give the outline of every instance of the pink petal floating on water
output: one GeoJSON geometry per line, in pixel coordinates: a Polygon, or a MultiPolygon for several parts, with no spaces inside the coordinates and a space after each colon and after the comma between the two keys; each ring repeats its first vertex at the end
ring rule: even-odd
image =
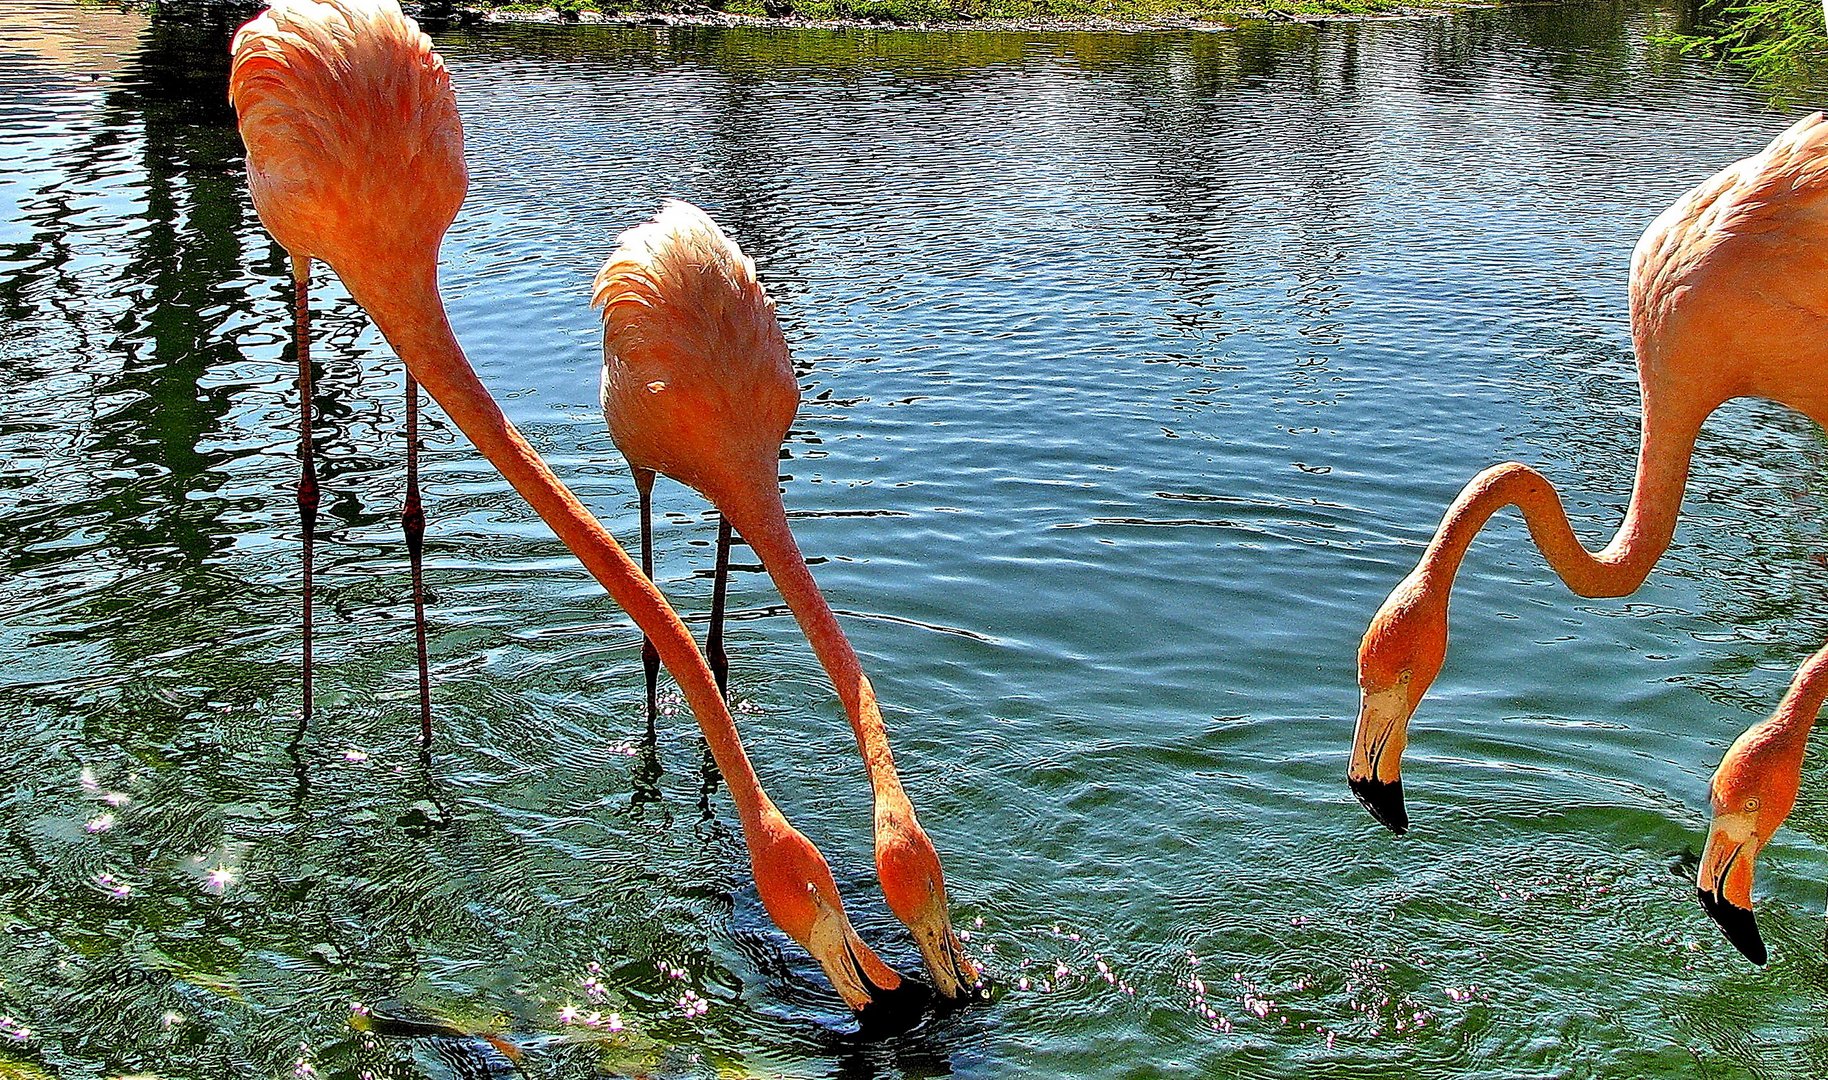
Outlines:
{"type": "Polygon", "coordinates": [[[133,888],[130,884],[104,872],[96,875],[93,880],[95,884],[110,896],[123,901],[131,896],[133,888]]]}

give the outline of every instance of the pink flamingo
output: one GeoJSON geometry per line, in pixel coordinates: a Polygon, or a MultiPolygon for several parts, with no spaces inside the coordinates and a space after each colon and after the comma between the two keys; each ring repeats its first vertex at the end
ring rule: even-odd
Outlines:
{"type": "Polygon", "coordinates": [[[682,688],[735,801],[761,901],[776,925],[815,956],[847,1005],[858,1011],[902,979],[858,938],[846,916],[826,861],[766,797],[740,742],[735,725],[690,634],[651,583],[510,424],[477,378],[453,335],[439,294],[436,267],[441,241],[467,192],[462,130],[446,69],[428,39],[392,0],[279,0],[234,36],[230,93],[247,147],[250,188],[261,221],[293,259],[300,366],[308,352],[308,285],[312,260],[327,262],[377,325],[415,378],[642,628],[682,688]]]}
{"type": "MultiPolygon", "coordinates": [[[[754,265],[707,215],[687,203],[670,201],[651,222],[628,231],[595,279],[593,303],[604,310],[603,409],[615,442],[630,463],[640,500],[644,567],[650,567],[650,495],[657,472],[697,489],[721,511],[709,650],[721,684],[727,665],[721,645],[722,598],[732,526],[760,557],[837,689],[866,764],[874,793],[875,852],[879,878],[890,909],[911,931],[939,993],[953,999],[974,991],[979,974],[962,950],[950,922],[942,866],[900,783],[873,688],[796,545],[779,492],[777,457],[800,400],[800,390],[772,302],[755,276],[754,265]]],[[[650,701],[655,670],[648,664],[650,701]]]]}
{"type": "MultiPolygon", "coordinates": [[[[1642,395],[1642,438],[1635,482],[1623,524],[1607,547],[1590,554],[1575,536],[1553,486],[1538,472],[1517,462],[1497,465],[1476,476],[1453,502],[1416,569],[1398,584],[1372,620],[1358,653],[1361,703],[1348,775],[1351,788],[1377,819],[1399,834],[1408,828],[1399,771],[1409,718],[1445,661],[1449,589],[1464,554],[1484,522],[1505,505],[1520,507],[1536,545],[1566,585],[1582,597],[1623,596],[1637,589],[1672,539],[1697,433],[1708,415],[1729,399],[1748,396],[1777,400],[1828,427],[1828,154],[1828,121],[1818,112],[1781,133],[1763,152],[1734,164],[1688,193],[1652,223],[1634,250],[1630,283],[1632,327],[1642,395]]],[[[1803,664],[1776,714],[1749,729],[1725,754],[1711,784],[1713,818],[1698,875],[1698,898],[1732,943],[1757,964],[1767,959],[1751,908],[1753,858],[1787,816],[1796,799],[1805,740],[1828,689],[1828,649],[1803,664]]]]}

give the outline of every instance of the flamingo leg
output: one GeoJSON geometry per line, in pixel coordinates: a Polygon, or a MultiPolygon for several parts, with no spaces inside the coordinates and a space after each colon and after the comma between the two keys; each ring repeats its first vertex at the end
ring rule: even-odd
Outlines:
{"type": "Polygon", "coordinates": [[[309,298],[310,258],[294,256],[293,263],[295,294],[295,341],[301,414],[299,451],[300,471],[296,492],[303,544],[302,660],[302,703],[299,729],[295,743],[302,738],[313,714],[313,622],[312,607],[314,536],[319,497],[312,442],[313,397],[309,326],[309,298]]]}
{"type": "MultiPolygon", "coordinates": [[[[641,570],[650,583],[653,579],[651,495],[656,475],[654,471],[630,467],[638,491],[640,524],[641,570]]],[[[645,681],[647,726],[650,733],[654,732],[657,710],[657,683],[659,663],[658,651],[651,638],[644,633],[642,647],[642,659],[645,681]]]]}
{"type": "MultiPolygon", "coordinates": [[[[723,639],[723,627],[725,616],[730,549],[733,538],[733,529],[726,517],[720,513],[709,629],[707,635],[706,654],[718,691],[727,703],[729,699],[728,682],[729,662],[723,639]]],[[[710,802],[719,787],[720,775],[716,763],[707,746],[701,770],[700,808],[707,823],[713,819],[710,802]]]]}
{"type": "Polygon", "coordinates": [[[723,635],[732,531],[730,521],[720,513],[709,630],[707,637],[706,650],[710,667],[720,694],[728,701],[728,675],[729,663],[723,640],[723,635]]]}
{"type": "Polygon", "coordinates": [[[402,524],[410,560],[419,689],[420,746],[422,751],[429,752],[432,737],[427,636],[425,616],[422,559],[425,520],[418,481],[418,385],[409,370],[405,377],[406,416],[407,489],[402,514],[402,524]]]}

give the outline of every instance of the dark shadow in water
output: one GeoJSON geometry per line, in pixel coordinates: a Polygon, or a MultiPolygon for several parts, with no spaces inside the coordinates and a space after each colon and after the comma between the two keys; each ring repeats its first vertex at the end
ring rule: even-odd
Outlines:
{"type": "Polygon", "coordinates": [[[707,744],[701,747],[700,756],[698,805],[699,815],[697,830],[698,836],[709,844],[714,844],[730,838],[729,830],[716,811],[713,801],[722,782],[721,773],[707,744]]]}
{"type": "Polygon", "coordinates": [[[883,1076],[947,1077],[973,1057],[973,1048],[981,1045],[994,1031],[984,1007],[975,1003],[951,1003],[930,996],[922,1009],[913,1014],[863,1021],[855,1031],[839,1033],[822,1028],[817,1040],[822,1053],[835,1061],[834,1075],[859,1079],[883,1076]]]}
{"type": "Polygon", "coordinates": [[[450,796],[433,770],[433,761],[430,747],[421,745],[417,754],[417,778],[419,795],[395,821],[407,836],[423,840],[451,828],[455,820],[450,808],[450,796]]]}
{"type": "Polygon", "coordinates": [[[634,820],[642,820],[646,806],[654,806],[660,810],[662,823],[671,823],[671,812],[666,809],[659,781],[664,772],[659,753],[657,739],[657,720],[650,714],[638,751],[638,759],[631,773],[630,811],[634,820]]]}

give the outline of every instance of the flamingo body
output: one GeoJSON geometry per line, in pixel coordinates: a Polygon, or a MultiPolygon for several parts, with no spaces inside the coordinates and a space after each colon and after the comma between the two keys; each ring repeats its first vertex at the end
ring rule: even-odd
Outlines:
{"type": "Polygon", "coordinates": [[[468,191],[463,133],[448,72],[427,36],[390,0],[282,0],[238,30],[232,43],[231,96],[248,150],[250,192],[263,225],[292,256],[321,259],[340,272],[346,267],[384,266],[390,257],[436,250],[468,191]]]}
{"type": "Polygon", "coordinates": [[[603,309],[605,330],[601,398],[612,438],[633,467],[673,477],[721,505],[744,497],[762,474],[772,488],[780,449],[802,397],[773,303],[756,277],[754,265],[703,211],[682,202],[668,201],[653,221],[624,233],[616,253],[597,276],[592,303],[603,309]]]}
{"type": "Polygon", "coordinates": [[[1779,135],[1764,152],[1729,167],[1691,191],[1653,221],[1634,251],[1631,281],[1633,331],[1647,414],[1656,409],[1709,413],[1729,399],[1750,396],[1778,401],[1828,425],[1828,292],[1828,120],[1816,113],[1779,135]]]}

